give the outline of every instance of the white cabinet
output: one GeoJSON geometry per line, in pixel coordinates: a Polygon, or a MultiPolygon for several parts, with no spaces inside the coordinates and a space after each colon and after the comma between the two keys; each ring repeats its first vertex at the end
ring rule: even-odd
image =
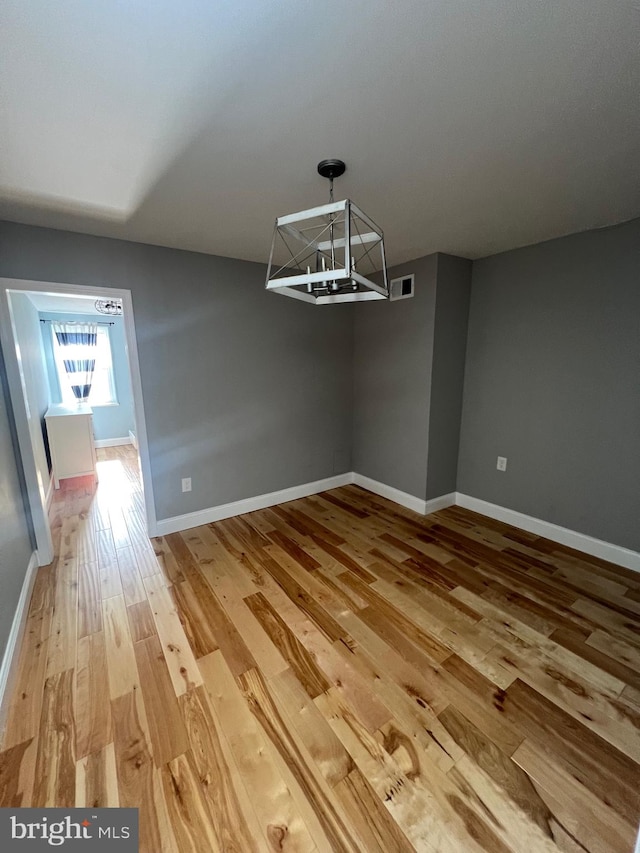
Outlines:
{"type": "Polygon", "coordinates": [[[96,475],[96,458],[92,419],[92,409],[86,404],[79,404],[74,406],[56,405],[49,408],[45,415],[48,439],[53,470],[54,486],[59,489],[60,479],[91,474],[96,475]]]}

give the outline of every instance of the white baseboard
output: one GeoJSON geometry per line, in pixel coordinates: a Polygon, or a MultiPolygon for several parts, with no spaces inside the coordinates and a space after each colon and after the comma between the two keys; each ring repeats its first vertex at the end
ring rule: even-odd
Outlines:
{"type": "Polygon", "coordinates": [[[136,436],[134,432],[130,430],[129,433],[129,439],[131,444],[133,445],[136,450],[138,450],[138,444],[136,436]]]}
{"type": "Polygon", "coordinates": [[[438,510],[454,505],[456,494],[451,493],[428,500],[421,499],[380,482],[354,472],[352,483],[401,505],[422,515],[427,515],[438,510]]]}
{"type": "Polygon", "coordinates": [[[96,448],[112,447],[132,444],[131,433],[129,436],[110,439],[101,439],[103,440],[94,439],[94,444],[96,448]]]}
{"type": "Polygon", "coordinates": [[[52,470],[50,477],[45,499],[45,505],[47,514],[49,512],[54,493],[54,481],[53,472],[52,470]]]}
{"type": "Polygon", "coordinates": [[[157,521],[157,535],[161,536],[305,497],[352,483],[390,500],[423,516],[455,504],[607,561],[640,572],[640,553],[589,536],[458,492],[449,493],[430,500],[421,499],[380,482],[354,472],[344,474],[282,490],[197,511],[157,521]]]}
{"type": "Polygon", "coordinates": [[[242,514],[269,507],[315,494],[349,484],[353,482],[353,474],[349,472],[329,478],[233,502],[178,516],[157,520],[156,535],[161,536],[221,520],[242,514]]]}
{"type": "Polygon", "coordinates": [[[522,513],[499,506],[492,503],[456,492],[425,501],[362,475],[353,473],[353,482],[357,485],[423,515],[454,505],[458,505],[540,536],[640,573],[640,553],[589,536],[522,513]]]}
{"type": "Polygon", "coordinates": [[[426,510],[424,514],[427,515],[433,512],[452,506],[456,505],[456,493],[452,492],[426,501],[426,510]]]}
{"type": "Polygon", "coordinates": [[[8,698],[11,694],[17,666],[19,654],[26,625],[26,620],[38,566],[37,552],[33,552],[27,567],[20,595],[16,608],[11,628],[0,667],[0,733],[4,733],[8,709],[8,698]]]}
{"type": "Polygon", "coordinates": [[[427,514],[427,502],[421,499],[390,486],[360,474],[354,472],[352,482],[357,485],[365,489],[381,496],[423,515],[427,514]]]}
{"type": "Polygon", "coordinates": [[[456,493],[456,504],[463,507],[559,543],[640,573],[640,553],[589,536],[525,514],[460,493],[456,493]]]}

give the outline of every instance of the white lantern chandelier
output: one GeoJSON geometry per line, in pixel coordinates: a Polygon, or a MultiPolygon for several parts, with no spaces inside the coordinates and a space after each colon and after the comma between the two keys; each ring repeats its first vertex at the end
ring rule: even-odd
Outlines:
{"type": "Polygon", "coordinates": [[[329,203],[313,208],[276,218],[265,289],[316,304],[388,299],[389,295],[383,232],[367,215],[350,200],[334,201],[333,180],[344,173],[346,166],[341,160],[329,159],[318,163],[318,173],[330,181],[329,203]],[[371,278],[374,273],[378,274],[375,281],[371,278]]]}

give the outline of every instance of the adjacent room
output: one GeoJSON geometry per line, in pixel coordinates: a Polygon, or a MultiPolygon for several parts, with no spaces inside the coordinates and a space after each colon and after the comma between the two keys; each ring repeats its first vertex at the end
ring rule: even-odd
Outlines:
{"type": "Polygon", "coordinates": [[[0,805],[20,821],[24,808],[63,809],[90,839],[107,820],[144,853],[299,851],[490,853],[637,853],[640,806],[640,22],[638,4],[585,0],[323,3],[94,2],[23,0],[0,9],[0,805]]]}

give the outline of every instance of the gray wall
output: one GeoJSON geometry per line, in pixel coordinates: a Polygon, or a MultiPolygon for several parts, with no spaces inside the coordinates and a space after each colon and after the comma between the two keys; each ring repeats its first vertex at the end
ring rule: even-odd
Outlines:
{"type": "Polygon", "coordinates": [[[50,403],[50,394],[45,362],[38,311],[25,293],[14,293],[10,296],[15,335],[24,379],[31,440],[38,478],[45,496],[50,485],[50,461],[48,457],[48,447],[44,417],[50,403]]]}
{"type": "Polygon", "coordinates": [[[6,222],[0,224],[0,277],[128,288],[132,291],[157,515],[160,519],[280,489],[351,470],[352,350],[352,305],[339,306],[338,310],[325,310],[264,292],[265,268],[259,264],[6,222]],[[192,476],[193,492],[181,494],[180,479],[192,476]]]}
{"type": "Polygon", "coordinates": [[[4,652],[27,568],[33,549],[27,512],[23,502],[24,483],[21,479],[21,465],[16,436],[13,431],[13,420],[10,408],[3,357],[0,350],[0,659],[4,652]]]}
{"type": "Polygon", "coordinates": [[[356,304],[354,328],[354,380],[353,449],[354,471],[422,499],[426,496],[433,334],[436,300],[437,255],[432,255],[388,270],[390,278],[415,273],[415,294],[413,298],[390,303],[374,301],[356,304]]]}
{"type": "Polygon", "coordinates": [[[640,551],[640,219],[615,227],[574,235],[474,262],[458,479],[459,491],[628,548],[640,551]],[[509,457],[505,474],[496,470],[497,455],[509,457]]]}
{"type": "Polygon", "coordinates": [[[468,324],[472,264],[470,260],[439,253],[437,257],[437,284],[433,341],[430,411],[428,433],[427,480],[426,498],[430,499],[456,491],[458,458],[468,324]]]}
{"type": "MultiPolygon", "coordinates": [[[[134,430],[134,410],[126,348],[124,321],[122,317],[100,317],[95,315],[55,312],[39,312],[39,318],[63,322],[68,320],[76,322],[110,322],[109,334],[112,353],[112,363],[117,405],[92,406],[94,436],[98,440],[125,438],[134,430]]],[[[54,357],[51,323],[41,323],[42,342],[52,403],[61,403],[62,397],[54,357]]]]}

